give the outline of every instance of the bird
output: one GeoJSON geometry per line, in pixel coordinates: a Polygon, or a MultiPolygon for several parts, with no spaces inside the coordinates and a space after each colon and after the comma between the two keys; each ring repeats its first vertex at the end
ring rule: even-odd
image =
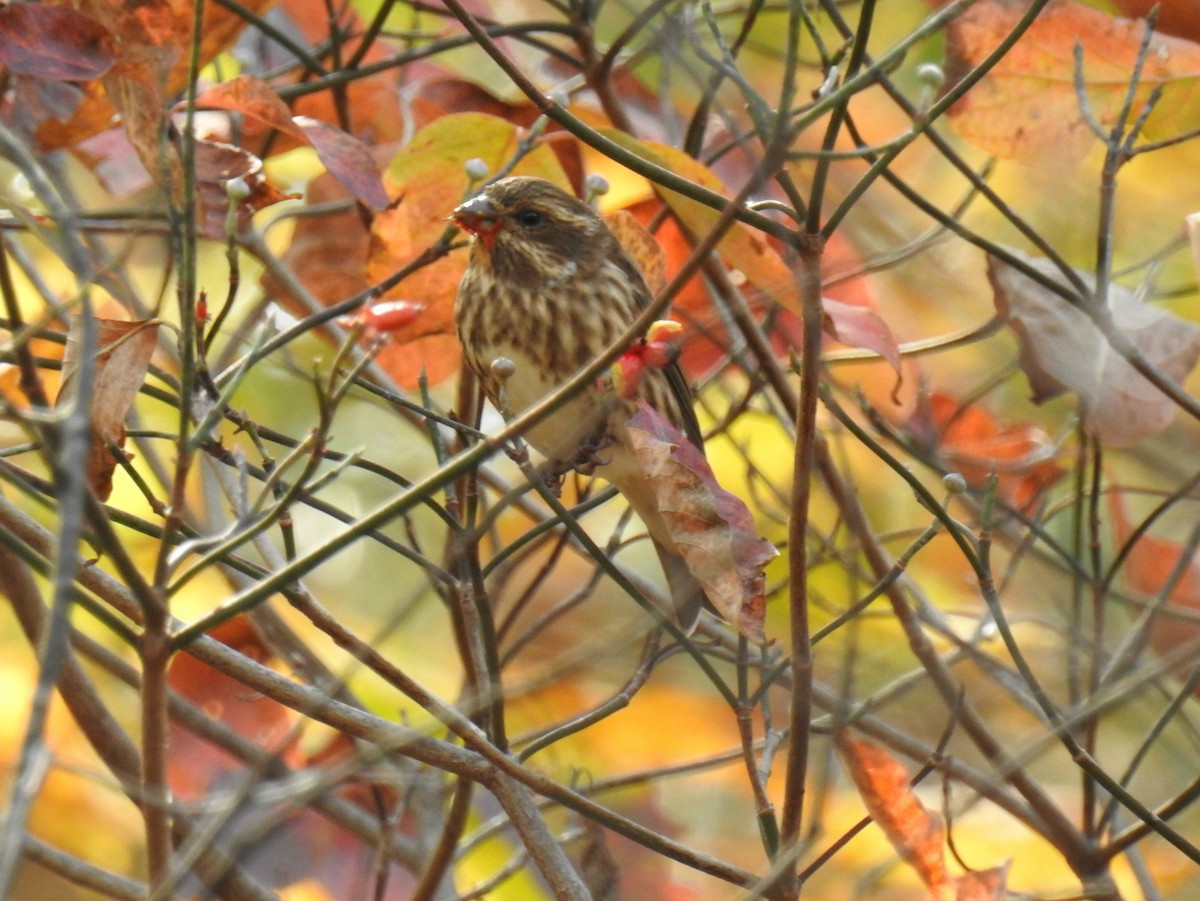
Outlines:
{"type": "MultiPolygon", "coordinates": [[[[464,361],[495,406],[503,401],[516,416],[561,386],[614,342],[649,304],[652,295],[639,267],[593,208],[547,179],[512,176],[495,181],[454,209],[451,219],[472,236],[468,265],[457,290],[454,315],[464,361]],[[491,365],[502,358],[513,365],[503,374],[491,365]]],[[[670,597],[669,615],[684,632],[693,631],[705,600],[705,592],[689,568],[669,530],[648,477],[635,458],[625,426],[640,400],[649,405],[703,453],[703,438],[694,410],[692,392],[676,361],[643,371],[634,396],[623,400],[599,385],[591,385],[526,432],[523,439],[546,458],[553,472],[589,471],[614,485],[644,523],[662,565],[670,597]]]]}

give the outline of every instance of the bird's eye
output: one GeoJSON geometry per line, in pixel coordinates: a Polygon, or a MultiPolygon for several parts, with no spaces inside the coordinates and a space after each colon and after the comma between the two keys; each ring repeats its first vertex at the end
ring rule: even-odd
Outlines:
{"type": "Polygon", "coordinates": [[[540,211],[533,209],[525,209],[516,214],[516,221],[523,227],[530,228],[541,225],[543,221],[543,216],[540,211]]]}

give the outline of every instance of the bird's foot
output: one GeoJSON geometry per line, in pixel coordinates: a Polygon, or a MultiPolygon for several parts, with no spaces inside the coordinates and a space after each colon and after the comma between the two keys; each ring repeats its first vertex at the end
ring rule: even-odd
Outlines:
{"type": "Polygon", "coordinates": [[[537,467],[538,475],[550,491],[556,498],[561,496],[565,473],[570,471],[570,467],[565,467],[561,461],[547,460],[537,467]]]}
{"type": "Polygon", "coordinates": [[[606,465],[610,460],[602,457],[600,452],[613,444],[613,437],[604,429],[584,439],[577,448],[572,458],[569,462],[570,468],[582,474],[590,476],[594,473],[597,467],[606,465]]]}
{"type": "Polygon", "coordinates": [[[584,439],[568,459],[549,459],[538,466],[538,474],[557,497],[561,494],[564,476],[573,471],[589,476],[593,475],[597,467],[607,465],[611,461],[601,455],[601,451],[613,443],[613,438],[604,430],[584,439]]]}

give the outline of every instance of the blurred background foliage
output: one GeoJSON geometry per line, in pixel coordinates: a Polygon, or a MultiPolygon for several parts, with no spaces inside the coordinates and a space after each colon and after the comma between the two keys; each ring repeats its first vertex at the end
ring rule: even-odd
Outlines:
{"type": "MultiPolygon", "coordinates": [[[[1200,209],[1192,94],[1200,74],[1200,34],[1185,7],[1163,9],[1151,47],[1134,3],[1049,4],[993,71],[947,112],[938,100],[1015,25],[1022,3],[881,3],[860,44],[861,4],[633,2],[321,3],[205,3],[203,40],[192,43],[192,3],[92,0],[77,7],[107,38],[70,19],[30,62],[5,55],[2,184],[6,314],[0,354],[0,471],[7,596],[18,568],[32,568],[45,616],[70,615],[73,654],[119,730],[159,763],[192,832],[176,836],[175,864],[202,847],[230,847],[252,886],[221,884],[221,898],[554,898],[545,860],[506,824],[513,810],[482,789],[453,801],[459,776],[405,755],[176,647],[168,668],[146,656],[147,610],[169,608],[168,635],[208,633],[276,674],[445,743],[463,740],[395,671],[447,705],[459,704],[503,748],[486,707],[502,708],[506,737],[528,768],[722,864],[722,876],[620,835],[550,798],[534,808],[579,867],[594,898],[788,898],[788,854],[811,898],[991,897],[911,859],[904,837],[859,822],[872,808],[830,736],[860,727],[922,781],[915,796],[944,819],[953,874],[1002,867],[1009,892],[1035,897],[1189,898],[1197,889],[1195,661],[1195,414],[1128,376],[1082,406],[1076,384],[1042,404],[1030,399],[1037,358],[1000,311],[988,253],[1046,254],[1166,313],[1180,336],[1200,318],[1187,218],[1200,209]],[[674,300],[711,463],[722,485],[741,497],[782,555],[767,568],[766,647],[752,648],[714,621],[696,638],[740,710],[633,602],[560,527],[529,536],[551,514],[503,452],[480,467],[478,509],[460,470],[370,532],[325,551],[326,543],[427,477],[459,449],[450,414],[463,409],[450,307],[466,253],[445,219],[476,185],[466,163],[544,176],[582,193],[588,175],[604,178],[601,211],[628,211],[657,238],[668,279],[719,215],[627,166],[620,149],[729,198],[746,185],[776,234],[740,222],[674,300]],[[78,570],[106,574],[135,596],[130,610],[90,583],[66,613],[53,605],[54,538],[63,534],[63,478],[54,465],[62,408],[42,409],[20,380],[24,354],[54,400],[65,335],[85,307],[100,319],[155,320],[159,335],[104,507],[111,535],[86,519],[78,570]],[[746,331],[749,321],[797,397],[804,257],[777,232],[803,229],[786,187],[819,206],[825,308],[818,429],[844,495],[812,472],[813,502],[794,532],[795,417],[746,331]],[[799,850],[774,846],[790,753],[789,709],[810,691],[795,682],[789,540],[805,536],[814,706],[799,850]],[[1063,843],[1007,769],[986,757],[915,648],[915,628],[998,744],[1091,854],[1063,843]],[[154,744],[149,687],[159,682],[247,747],[218,752],[174,716],[169,743],[154,744]],[[502,697],[487,697],[468,644],[471,579],[485,576],[502,697]],[[1165,423],[1113,443],[1089,420],[1121,391],[1165,423]],[[490,30],[498,48],[565,116],[546,116],[463,28],[464,16],[490,30]],[[195,138],[237,149],[187,171],[188,61],[196,58],[195,138]],[[785,89],[803,127],[765,164],[763,130],[785,89]],[[1161,140],[1162,148],[1113,159],[1146,99],[1158,104],[1130,148],[1161,140]],[[1136,64],[1149,85],[1122,126],[1118,112],[1136,64]],[[990,585],[962,548],[991,540],[990,585]],[[884,587],[867,544],[902,562],[884,587]],[[299,559],[302,584],[259,581],[299,559]],[[46,59],[97,67],[65,79],[46,59]],[[909,623],[884,598],[889,586],[908,603],[909,623]],[[1002,632],[1008,629],[1030,670],[1016,665],[1002,632]],[[140,596],[122,555],[154,590],[140,596]],[[1064,733],[1097,765],[1082,769],[1064,733]],[[874,170],[867,149],[896,155],[874,170]],[[385,321],[384,302],[413,304],[385,321]],[[1087,96],[1098,136],[1078,108],[1087,96]]],[[[0,612],[0,761],[9,831],[0,876],[12,899],[131,897],[201,897],[213,871],[156,865],[140,800],[57,696],[40,719],[49,652],[6,605],[0,612]]],[[[580,523],[645,592],[662,591],[658,563],[619,500],[589,508],[603,486],[568,477],[563,501],[583,504],[580,523]]],[[[1196,397],[1195,347],[1142,349],[1196,397]]],[[[4,22],[4,48],[18,45],[23,22],[4,22]]],[[[489,408],[482,431],[504,424],[489,408]]]]}

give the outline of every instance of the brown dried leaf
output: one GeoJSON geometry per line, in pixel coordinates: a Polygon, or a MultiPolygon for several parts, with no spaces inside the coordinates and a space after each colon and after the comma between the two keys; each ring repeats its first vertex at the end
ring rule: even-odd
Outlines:
{"type": "MultiPolygon", "coordinates": [[[[1115,351],[1087,314],[998,258],[988,257],[988,274],[993,288],[996,307],[1022,341],[1021,363],[1034,393],[1032,398],[1038,403],[1066,391],[1077,393],[1087,427],[1103,444],[1126,447],[1163,430],[1170,424],[1176,405],[1115,351]]],[[[1200,328],[1159,307],[1152,306],[1129,290],[1115,284],[1109,288],[1108,308],[1113,321],[1148,360],[1177,382],[1184,380],[1200,357],[1200,328]]],[[[1053,278],[1062,278],[1056,267],[1046,259],[1025,257],[1029,265],[1053,278]]],[[[1079,271],[1080,278],[1090,287],[1095,283],[1092,275],[1079,271]]]]}
{"type": "MultiPolygon", "coordinates": [[[[87,482],[98,498],[105,501],[111,492],[113,471],[118,463],[108,448],[110,443],[122,448],[125,436],[124,421],[143,382],[156,344],[159,324],[158,320],[130,321],[97,319],[97,360],[90,397],[92,436],[87,466],[87,482]]],[[[77,395],[75,377],[79,367],[82,348],[80,335],[81,321],[77,316],[71,323],[63,363],[63,382],[56,403],[62,405],[77,395]]]]}
{"type": "Polygon", "coordinates": [[[751,513],[741,499],[721,487],[702,453],[658,413],[643,403],[626,424],[629,441],[642,471],[646,474],[660,513],[677,550],[717,611],[749,639],[762,642],[765,611],[763,566],[779,554],[772,544],[758,534],[751,513]]]}
{"type": "MultiPolygon", "coordinates": [[[[1053,162],[1076,161],[1099,142],[1083,117],[1075,85],[1075,46],[1083,45],[1083,75],[1091,113],[1104,129],[1116,123],[1145,34],[1144,21],[1117,18],[1075,2],[1053,2],[1040,13],[1028,30],[990,72],[949,110],[958,134],[995,156],[1053,162]]],[[[1163,96],[1145,123],[1144,135],[1153,140],[1188,131],[1200,117],[1200,46],[1189,41],[1157,34],[1151,42],[1133,104],[1136,112],[1156,87],[1163,96]]],[[[1026,3],[1009,0],[981,0],[952,21],[947,30],[946,63],[947,87],[953,86],[972,67],[983,61],[1009,35],[1026,9],[1026,3]]]]}
{"type": "Polygon", "coordinates": [[[69,7],[44,5],[37,3],[11,3],[0,9],[0,63],[14,72],[43,79],[84,81],[102,76],[111,68],[116,58],[111,34],[95,19],[69,7]]]}

